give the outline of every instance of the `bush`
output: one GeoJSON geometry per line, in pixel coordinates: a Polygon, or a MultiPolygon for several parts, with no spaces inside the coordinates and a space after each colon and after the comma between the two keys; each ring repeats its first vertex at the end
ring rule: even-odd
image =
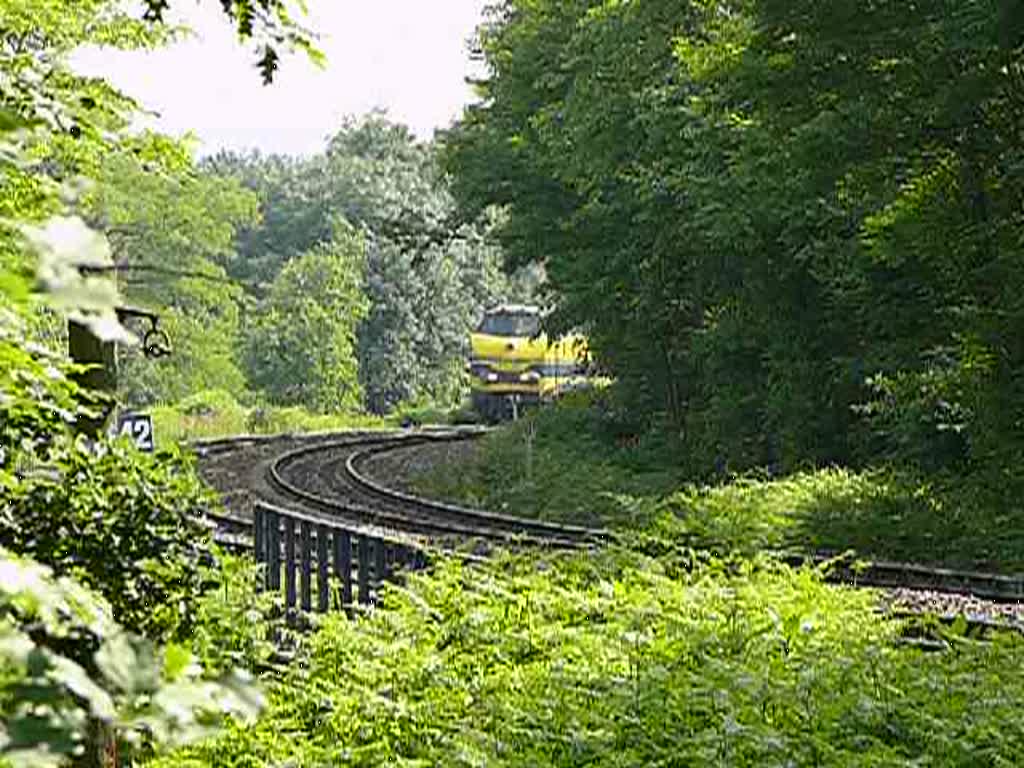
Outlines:
{"type": "Polygon", "coordinates": [[[383,422],[379,417],[360,414],[349,414],[345,413],[331,414],[314,413],[297,406],[290,407],[272,407],[265,409],[263,421],[258,431],[270,434],[292,432],[312,432],[345,429],[362,429],[382,426],[383,422]]]}
{"type": "Polygon", "coordinates": [[[1002,636],[987,645],[958,640],[956,653],[927,653],[894,644],[901,627],[876,615],[874,594],[825,586],[814,571],[716,562],[693,566],[690,572],[667,573],[658,562],[628,552],[509,559],[471,569],[452,562],[386,591],[385,606],[360,619],[330,616],[312,641],[307,657],[271,695],[271,709],[258,723],[159,762],[155,765],[200,767],[436,765],[454,766],[621,765],[962,766],[1015,764],[1024,727],[1016,713],[1024,691],[1024,641],[1002,636]]]}
{"type": "Polygon", "coordinates": [[[854,529],[865,516],[896,519],[909,514],[916,504],[927,513],[934,511],[928,497],[915,495],[913,486],[894,475],[879,473],[860,474],[844,470],[824,470],[797,474],[785,479],[768,480],[751,476],[735,478],[728,484],[717,486],[688,486],[665,498],[658,508],[667,515],[661,519],[661,531],[676,540],[712,550],[748,555],[768,549],[781,549],[790,546],[811,549],[833,545],[855,547],[859,541],[853,535],[841,541],[827,530],[846,521],[854,529]]]}
{"type": "Polygon", "coordinates": [[[637,432],[614,413],[594,406],[594,400],[604,397],[599,393],[576,393],[565,398],[555,406],[528,411],[520,421],[507,425],[483,438],[476,456],[453,472],[448,468],[413,479],[418,492],[486,508],[557,521],[596,525],[637,524],[637,505],[620,503],[627,496],[657,496],[668,492],[683,482],[681,471],[672,462],[676,449],[669,434],[655,430],[637,432]]]}
{"type": "Polygon", "coordinates": [[[198,392],[180,401],[177,406],[177,410],[184,415],[196,417],[209,416],[216,414],[243,414],[245,410],[230,392],[215,389],[198,392]]]}
{"type": "Polygon", "coordinates": [[[197,439],[224,437],[245,434],[272,434],[372,428],[383,426],[385,422],[379,417],[353,413],[323,414],[311,412],[300,406],[281,407],[257,403],[250,407],[241,406],[229,393],[218,390],[209,390],[192,396],[174,405],[159,406],[152,410],[155,434],[161,444],[197,439]]]}
{"type": "Polygon", "coordinates": [[[171,443],[181,440],[246,433],[247,411],[230,393],[220,390],[208,390],[191,396],[173,406],[158,406],[152,410],[155,436],[162,443],[171,443]]]}
{"type": "Polygon", "coordinates": [[[766,472],[732,475],[722,468],[715,482],[699,484],[686,470],[693,461],[682,455],[683,444],[666,424],[633,422],[599,392],[567,398],[555,408],[540,409],[486,436],[457,472],[446,466],[428,465],[413,482],[418,492],[474,506],[571,523],[606,526],[632,532],[656,519],[665,533],[689,545],[723,552],[752,554],[767,549],[839,552],[852,550],[861,555],[973,569],[1004,571],[1024,571],[1024,512],[1019,474],[1009,467],[993,467],[964,476],[951,471],[941,473],[913,467],[861,470],[824,468],[773,478],[766,472]]]}
{"type": "Polygon", "coordinates": [[[37,457],[22,454],[15,472],[0,474],[0,486],[5,494],[7,514],[0,523],[0,543],[53,567],[58,574],[74,576],[101,593],[113,606],[115,619],[135,631],[157,640],[188,634],[195,602],[204,589],[199,565],[213,561],[210,531],[201,518],[203,506],[213,502],[212,494],[202,486],[185,455],[167,451],[152,457],[139,452],[123,439],[89,445],[85,440],[55,437],[48,450],[37,457]]]}
{"type": "Polygon", "coordinates": [[[660,502],[662,532],[677,540],[724,552],[752,554],[767,549],[837,552],[852,551],[864,556],[965,568],[1016,572],[1024,568],[1024,522],[1018,494],[1001,493],[1002,489],[981,489],[956,477],[929,479],[909,472],[887,471],[855,472],[833,469],[799,473],[784,479],[737,478],[723,486],[689,486],[660,502]]]}
{"type": "Polygon", "coordinates": [[[455,422],[459,411],[455,409],[446,408],[428,400],[401,403],[389,416],[389,420],[400,425],[420,426],[425,425],[447,425],[455,422]]]}
{"type": "Polygon", "coordinates": [[[21,451],[32,451],[50,441],[52,435],[62,433],[79,420],[92,415],[89,406],[99,404],[95,398],[84,392],[68,377],[81,369],[28,338],[27,320],[5,306],[0,292],[0,470],[11,466],[14,455],[21,451]]]}
{"type": "Polygon", "coordinates": [[[204,581],[212,586],[194,601],[189,642],[191,648],[207,673],[225,673],[234,669],[244,669],[252,673],[258,672],[269,662],[276,650],[271,638],[284,632],[276,607],[279,597],[271,592],[256,592],[258,568],[250,557],[220,553],[216,570],[203,568],[204,581]]]}
{"type": "Polygon", "coordinates": [[[55,577],[49,569],[0,549],[0,720],[5,738],[0,746],[0,764],[30,768],[62,765],[87,749],[94,756],[104,739],[98,735],[107,727],[122,744],[121,755],[131,757],[124,747],[176,746],[209,735],[225,714],[247,720],[258,712],[262,704],[258,692],[240,677],[229,673],[218,683],[197,680],[198,670],[186,648],[172,645],[162,649],[124,632],[112,619],[110,608],[103,600],[69,579],[55,577]]]}

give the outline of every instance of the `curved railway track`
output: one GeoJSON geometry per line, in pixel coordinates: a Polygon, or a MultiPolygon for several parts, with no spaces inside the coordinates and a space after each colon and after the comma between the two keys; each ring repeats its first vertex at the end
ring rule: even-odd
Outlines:
{"type": "Polygon", "coordinates": [[[567,547],[601,543],[609,534],[604,531],[515,517],[429,500],[393,490],[374,480],[365,472],[365,466],[375,455],[441,440],[471,440],[477,433],[420,436],[399,441],[392,439],[371,444],[329,443],[296,449],[283,455],[268,466],[269,479],[276,489],[294,499],[338,517],[355,517],[399,532],[438,537],[463,537],[502,542],[567,547]]]}
{"type": "MultiPolygon", "coordinates": [[[[469,540],[474,554],[486,554],[492,546],[539,546],[563,548],[598,546],[615,538],[609,531],[515,517],[421,498],[389,487],[370,473],[374,459],[395,451],[409,451],[443,442],[471,440],[483,433],[478,430],[447,430],[409,433],[355,433],[298,437],[242,438],[198,444],[197,449],[206,457],[221,455],[249,484],[249,489],[235,489],[242,503],[256,499],[296,511],[311,519],[344,523],[362,531],[419,546],[465,549],[469,540]]],[[[1007,575],[963,571],[888,561],[854,562],[824,554],[783,556],[792,566],[814,562],[827,569],[827,579],[854,586],[883,587],[902,600],[926,606],[941,616],[966,613],[973,626],[992,627],[994,618],[1004,626],[1024,627],[1024,579],[1007,575]]],[[[214,515],[221,537],[240,545],[251,535],[251,517],[236,509],[233,513],[214,515]]]]}
{"type": "MultiPolygon", "coordinates": [[[[369,475],[367,467],[374,457],[387,452],[443,442],[471,440],[483,433],[478,430],[450,430],[397,435],[389,434],[324,435],[303,439],[284,437],[277,441],[278,448],[247,466],[237,466],[252,487],[251,498],[295,510],[313,518],[345,522],[379,535],[447,546],[471,540],[484,552],[490,542],[509,546],[545,546],[563,548],[599,545],[611,535],[607,531],[516,517],[420,498],[387,487],[369,475]]],[[[273,439],[240,438],[236,442],[222,441],[201,444],[198,449],[206,455],[275,444],[273,439]]],[[[212,516],[225,534],[243,535],[249,517],[237,510],[232,514],[219,514],[212,516]]],[[[238,464],[245,464],[247,459],[239,457],[238,464]]]]}

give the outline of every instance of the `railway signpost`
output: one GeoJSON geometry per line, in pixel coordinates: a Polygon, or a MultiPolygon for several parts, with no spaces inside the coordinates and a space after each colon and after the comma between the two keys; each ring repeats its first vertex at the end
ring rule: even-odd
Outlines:
{"type": "Polygon", "coordinates": [[[113,433],[117,436],[128,436],[135,444],[138,449],[145,452],[152,453],[155,448],[152,417],[148,414],[125,411],[118,415],[113,433]]]}

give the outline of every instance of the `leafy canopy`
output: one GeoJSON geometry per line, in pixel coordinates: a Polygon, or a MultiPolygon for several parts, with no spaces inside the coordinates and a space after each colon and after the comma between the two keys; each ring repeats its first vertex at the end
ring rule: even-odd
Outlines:
{"type": "Polygon", "coordinates": [[[1024,445],[1019,420],[1004,418],[1024,405],[1019,370],[1024,361],[1017,326],[1021,309],[1021,156],[1024,30],[1019,2],[824,3],[747,0],[725,3],[506,2],[496,4],[477,40],[489,74],[478,86],[482,98],[446,137],[446,164],[465,215],[499,204],[507,214],[500,238],[513,263],[544,263],[557,327],[583,326],[599,359],[615,374],[624,406],[652,422],[668,423],[684,440],[692,475],[762,465],[792,470],[806,464],[900,462],[932,471],[999,473],[1016,462],[1024,445]]]}

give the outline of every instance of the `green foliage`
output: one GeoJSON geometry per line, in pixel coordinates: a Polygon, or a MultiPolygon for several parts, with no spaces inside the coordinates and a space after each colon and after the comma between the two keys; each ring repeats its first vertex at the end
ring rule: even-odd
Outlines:
{"type": "Polygon", "coordinates": [[[125,398],[135,406],[180,399],[197,390],[219,387],[241,393],[246,383],[238,364],[242,288],[229,279],[224,267],[234,259],[234,236],[237,229],[255,221],[256,197],[232,180],[201,173],[194,168],[190,148],[146,134],[136,139],[130,151],[109,154],[95,171],[96,183],[80,204],[94,224],[108,236],[129,303],[158,311],[162,326],[172,339],[173,355],[158,361],[146,360],[139,351],[122,350],[120,383],[125,398]]]}
{"type": "Polygon", "coordinates": [[[243,434],[280,434],[383,427],[385,423],[381,418],[358,413],[341,413],[323,414],[311,412],[299,406],[287,407],[269,405],[262,403],[247,406],[239,403],[230,393],[219,390],[209,390],[197,393],[176,404],[159,406],[152,409],[155,436],[161,444],[204,438],[226,437],[243,434]]]}
{"type": "Polygon", "coordinates": [[[285,629],[274,604],[279,598],[271,593],[253,591],[260,577],[260,570],[249,555],[238,556],[221,553],[215,569],[205,568],[204,581],[216,584],[204,592],[194,603],[190,619],[191,631],[186,643],[207,675],[226,674],[239,669],[256,674],[269,662],[276,651],[272,637],[284,637],[285,629]]]}
{"type": "Polygon", "coordinates": [[[390,415],[389,420],[395,424],[419,426],[426,425],[440,425],[464,423],[475,423],[475,415],[469,412],[466,407],[454,408],[445,408],[432,401],[426,401],[401,403],[390,415]]]}
{"type": "Polygon", "coordinates": [[[254,433],[275,434],[331,431],[349,429],[370,429],[384,427],[389,423],[378,416],[361,412],[337,413],[315,413],[298,406],[284,407],[257,407],[249,411],[247,422],[247,431],[254,433]]]}
{"type": "Polygon", "coordinates": [[[322,167],[304,159],[278,155],[265,156],[255,151],[247,154],[237,154],[223,151],[204,160],[202,166],[209,173],[235,180],[254,193],[259,201],[260,216],[258,222],[237,232],[236,243],[239,255],[228,267],[230,274],[239,281],[254,286],[259,292],[265,292],[286,261],[307,251],[317,243],[332,238],[330,214],[327,209],[325,186],[328,180],[322,167]]]}
{"type": "Polygon", "coordinates": [[[916,469],[1000,474],[1016,463],[1024,436],[1017,414],[1024,400],[1019,371],[1024,359],[1016,330],[1021,313],[1021,151],[1024,122],[1020,25],[1006,23],[1019,4],[974,0],[953,6],[940,0],[910,5],[800,2],[674,3],[505,2],[496,5],[477,41],[488,68],[480,104],[469,108],[446,142],[446,163],[466,216],[495,204],[503,207],[502,243],[513,263],[544,262],[556,311],[552,326],[585,328],[597,357],[616,376],[624,399],[645,416],[665,413],[684,435],[691,475],[704,475],[715,462],[737,472],[764,465],[788,471],[812,465],[897,461],[916,469]]]}
{"type": "MultiPolygon", "coordinates": [[[[188,632],[191,608],[205,587],[197,566],[211,557],[209,531],[199,519],[200,506],[211,501],[183,457],[140,455],[123,443],[74,439],[72,433],[94,399],[68,377],[77,370],[63,358],[30,339],[32,300],[28,295],[6,289],[2,297],[5,322],[0,344],[0,359],[5,363],[0,378],[0,431],[4,440],[0,462],[0,484],[5,502],[0,538],[5,545],[54,567],[60,575],[72,575],[104,594],[113,604],[117,620],[157,640],[188,632]]],[[[75,249],[80,242],[90,243],[88,230],[77,221],[57,219],[47,225],[54,253],[41,255],[42,269],[51,260],[55,266],[40,276],[53,278],[69,259],[88,257],[75,249]]],[[[94,312],[110,311],[109,293],[83,298],[76,283],[66,286],[69,307],[84,305],[94,312]]]]}
{"type": "Polygon", "coordinates": [[[166,39],[166,30],[155,28],[132,19],[119,4],[103,0],[85,0],[71,7],[58,0],[4,0],[0,5],[0,34],[5,42],[0,53],[0,68],[4,73],[4,87],[0,104],[0,169],[4,175],[6,227],[14,220],[25,221],[56,212],[54,202],[61,183],[71,180],[83,165],[88,165],[111,144],[110,135],[124,128],[135,103],[103,81],[77,77],[68,68],[65,57],[79,45],[97,44],[128,48],[152,46],[166,39]]]}
{"type": "Polygon", "coordinates": [[[670,495],[658,503],[658,527],[662,535],[689,546],[746,556],[765,550],[795,550],[805,552],[855,551],[861,554],[910,561],[944,563],[948,565],[990,565],[994,552],[985,548],[995,545],[1006,559],[998,564],[1006,569],[1018,568],[1024,548],[1019,537],[1004,529],[999,535],[984,526],[989,510],[978,510],[978,529],[965,537],[961,529],[966,498],[957,499],[942,489],[915,479],[890,473],[854,473],[844,470],[822,470],[774,480],[740,477],[721,487],[689,486],[670,495]]]}
{"type": "Polygon", "coordinates": [[[743,567],[691,563],[689,571],[669,572],[657,561],[626,553],[586,554],[504,561],[471,569],[451,562],[386,593],[386,608],[354,621],[332,616],[312,640],[307,661],[272,693],[269,714],[257,724],[159,762],[154,766],[481,765],[749,765],[844,766],[977,765],[980,754],[993,764],[1013,764],[1022,734],[1015,712],[1021,693],[1021,641],[1009,636],[984,645],[964,641],[955,653],[929,653],[893,646],[899,626],[876,615],[873,594],[824,586],[815,573],[763,565],[743,567]]]}
{"type": "Polygon", "coordinates": [[[16,451],[33,452],[47,441],[53,433],[62,431],[75,422],[86,410],[82,394],[76,385],[64,375],[70,369],[65,360],[38,344],[32,345],[29,338],[26,319],[11,306],[3,306],[3,298],[0,294],[0,399],[0,469],[8,469],[16,451]]]}
{"type": "Polygon", "coordinates": [[[304,404],[323,412],[356,411],[362,403],[356,354],[356,328],[367,310],[361,290],[365,244],[359,235],[344,224],[338,224],[333,241],[316,246],[303,256],[289,261],[274,281],[265,310],[256,321],[248,337],[247,358],[253,381],[279,403],[304,404]]]}
{"type": "Polygon", "coordinates": [[[209,736],[226,714],[245,721],[258,713],[263,702],[241,676],[226,674],[218,683],[197,680],[198,668],[187,649],[173,644],[162,649],[123,631],[112,618],[107,603],[68,578],[57,578],[50,569],[4,551],[0,552],[0,668],[0,716],[5,736],[0,758],[4,765],[34,767],[65,765],[69,759],[97,746],[86,741],[98,722],[112,727],[126,748],[160,744],[168,748],[209,736]]]}
{"type": "Polygon", "coordinates": [[[6,503],[0,543],[54,568],[59,574],[73,576],[102,594],[112,604],[115,618],[133,631],[160,640],[174,635],[185,637],[190,628],[194,603],[205,587],[198,566],[212,558],[209,530],[201,519],[202,507],[212,501],[183,456],[165,453],[150,458],[119,440],[103,446],[52,436],[50,446],[36,454],[15,454],[11,471],[5,470],[0,477],[6,503]]]}
{"type": "Polygon", "coordinates": [[[154,430],[160,441],[175,442],[205,438],[226,437],[243,434],[271,434],[311,432],[338,429],[380,426],[381,420],[356,414],[321,414],[309,412],[300,407],[283,407],[264,404],[242,405],[230,394],[221,390],[210,390],[197,393],[174,405],[159,406],[153,409],[154,430]]]}
{"type": "MultiPolygon", "coordinates": [[[[169,336],[172,351],[168,357],[154,359],[145,357],[140,349],[126,349],[121,352],[118,373],[119,390],[126,404],[138,408],[189,397],[194,393],[218,387],[240,397],[247,389],[248,383],[240,365],[242,339],[240,313],[236,304],[227,299],[223,304],[210,303],[204,306],[185,309],[158,307],[159,328],[169,336]]],[[[145,320],[137,324],[142,334],[147,325],[145,320]]]]}
{"type": "Polygon", "coordinates": [[[419,494],[482,508],[570,523],[609,527],[626,534],[648,524],[679,545],[736,556],[751,556],[766,550],[801,552],[854,552],[860,556],[1016,573],[1024,569],[1024,518],[1014,474],[980,474],[967,479],[956,473],[928,473],[894,468],[856,471],[837,468],[798,472],[774,479],[760,472],[736,476],[723,471],[715,482],[695,483],[688,475],[678,439],[662,427],[643,429],[623,418],[603,395],[585,397],[577,395],[554,408],[541,410],[486,436],[457,467],[426,465],[410,480],[419,494]]]}
{"type": "MultiPolygon", "coordinates": [[[[211,632],[226,621],[206,590],[217,581],[208,531],[196,513],[210,499],[182,457],[144,457],[119,442],[75,439],[71,433],[92,416],[91,406],[108,405],[69,378],[84,372],[53,351],[61,339],[53,328],[71,318],[84,322],[101,340],[131,340],[113,313],[119,298],[115,284],[103,276],[113,265],[109,241],[76,217],[65,215],[73,203],[88,208],[79,175],[100,176],[103,169],[134,154],[141,163],[159,158],[166,170],[182,171],[170,142],[155,137],[117,141],[135,104],[104,82],[76,77],[66,67],[65,56],[80,45],[147,46],[168,39],[168,29],[128,17],[120,3],[92,0],[77,3],[0,1],[0,69],[3,73],[0,97],[0,227],[0,487],[4,501],[0,540],[51,564],[52,568],[0,551],[0,743],[0,764],[29,766],[93,764],[115,736],[124,760],[209,735],[227,714],[243,721],[260,709],[260,696],[246,680],[228,672],[217,682],[200,680],[203,668],[183,645],[153,643],[190,634],[198,617],[211,632]],[[115,618],[150,636],[145,640],[120,628],[115,618]],[[103,591],[114,607],[71,578],[103,591]]],[[[210,669],[225,672],[239,651],[258,651],[251,629],[238,622],[227,646],[194,639],[210,669]]],[[[153,201],[157,192],[137,174],[131,181],[153,201]]],[[[107,214],[122,213],[108,198],[107,214]]]]}
{"type": "MultiPolygon", "coordinates": [[[[360,277],[368,308],[358,327],[357,350],[364,405],[374,413],[385,414],[403,402],[431,400],[447,407],[457,402],[464,388],[462,365],[467,336],[485,306],[497,300],[526,297],[535,283],[533,272],[510,282],[501,271],[501,254],[489,237],[499,218],[489,212],[468,224],[458,220],[446,182],[436,165],[433,146],[417,143],[408,129],[376,114],[346,122],[331,140],[325,154],[304,160],[271,156],[218,154],[206,166],[251,188],[261,197],[261,225],[242,232],[238,239],[240,257],[227,268],[234,277],[259,284],[258,295],[293,260],[333,238],[334,222],[340,218],[363,233],[366,251],[365,266],[360,277]]],[[[302,390],[296,369],[280,366],[281,385],[267,386],[263,359],[250,374],[279,403],[284,384],[302,390]]],[[[293,327],[303,324],[302,315],[290,315],[293,327]]],[[[318,407],[312,399],[301,401],[306,407],[318,407]]]]}
{"type": "Polygon", "coordinates": [[[247,433],[247,411],[229,392],[214,389],[200,391],[173,405],[161,405],[151,409],[154,426],[154,435],[160,443],[207,437],[224,436],[247,433]]]}
{"type": "Polygon", "coordinates": [[[412,479],[418,491],[427,496],[452,499],[471,506],[556,521],[590,525],[634,525],[647,516],[646,506],[629,500],[633,497],[665,495],[687,480],[678,463],[678,449],[666,434],[653,430],[641,436],[635,427],[620,422],[608,409],[603,395],[577,393],[563,399],[556,408],[528,411],[522,420],[487,435],[457,471],[442,466],[412,479]],[[595,408],[595,401],[604,405],[604,409],[595,408]]]}
{"type": "MultiPolygon", "coordinates": [[[[256,197],[233,180],[202,172],[195,168],[190,146],[157,135],[143,134],[122,152],[110,154],[103,159],[94,185],[83,202],[91,217],[106,229],[119,262],[135,265],[174,267],[183,270],[199,271],[210,262],[223,265],[234,258],[234,237],[237,229],[254,223],[256,216],[256,197]]],[[[161,280],[158,272],[149,281],[177,284],[177,280],[161,280]]],[[[155,289],[147,286],[141,295],[147,295],[155,289]]],[[[218,277],[211,269],[210,277],[218,277]]]]}
{"type": "MultiPolygon", "coordinates": [[[[322,65],[325,57],[314,44],[315,36],[312,31],[301,26],[294,18],[295,9],[289,0],[221,0],[220,6],[237,32],[239,39],[249,43],[258,57],[256,64],[264,83],[269,85],[274,79],[280,59],[279,49],[303,51],[314,64],[322,65]]],[[[151,22],[161,22],[170,5],[169,0],[143,0],[146,9],[144,18],[151,22]]],[[[301,12],[305,12],[304,0],[298,0],[297,7],[301,12]]]]}
{"type": "Polygon", "coordinates": [[[507,290],[500,268],[500,253],[487,240],[487,221],[463,225],[457,220],[446,182],[436,165],[433,146],[416,143],[408,129],[375,114],[348,123],[329,141],[325,164],[331,179],[328,204],[369,231],[366,288],[370,311],[359,329],[360,374],[370,411],[385,414],[402,402],[429,399],[447,406],[457,402],[464,387],[462,371],[468,334],[486,306],[507,290]]]}

